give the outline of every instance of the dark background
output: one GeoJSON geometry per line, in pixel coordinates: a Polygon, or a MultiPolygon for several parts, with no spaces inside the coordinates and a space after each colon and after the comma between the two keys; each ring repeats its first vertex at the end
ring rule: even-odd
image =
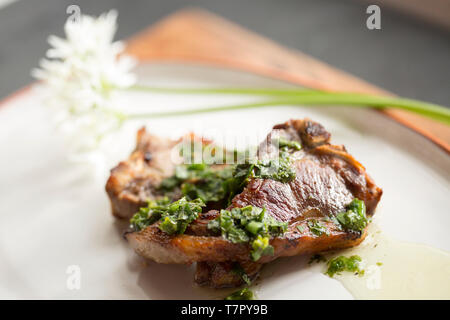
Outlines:
{"type": "Polygon", "coordinates": [[[347,71],[399,95],[425,100],[450,106],[450,31],[381,6],[381,30],[367,30],[366,23],[368,2],[353,0],[238,0],[201,0],[193,1],[171,0],[132,1],[116,0],[84,1],[66,0],[20,0],[0,9],[0,99],[34,80],[30,76],[30,70],[36,66],[48,47],[46,40],[49,34],[62,35],[67,5],[74,4],[80,5],[82,13],[97,15],[112,8],[119,9],[119,24],[118,39],[126,38],[175,10],[185,7],[199,7],[209,10],[289,47],[295,48],[337,67],[347,71]]]}

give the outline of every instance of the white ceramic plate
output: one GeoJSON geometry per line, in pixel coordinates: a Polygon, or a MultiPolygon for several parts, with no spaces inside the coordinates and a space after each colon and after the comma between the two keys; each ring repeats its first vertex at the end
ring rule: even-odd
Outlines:
{"type": "MultiPolygon", "coordinates": [[[[179,265],[160,265],[151,262],[146,264],[132,252],[120,234],[124,224],[119,223],[111,216],[108,200],[104,190],[108,169],[127,156],[134,146],[136,129],[144,124],[155,134],[176,137],[191,130],[215,138],[221,132],[240,141],[256,132],[263,136],[273,125],[291,118],[309,117],[322,123],[332,134],[332,143],[343,144],[362,163],[384,192],[376,214],[378,223],[387,234],[401,240],[427,244],[450,252],[450,214],[450,156],[421,136],[375,111],[346,108],[304,108],[288,106],[133,122],[126,125],[119,135],[114,136],[105,165],[94,170],[90,165],[73,163],[67,159],[67,148],[61,135],[54,129],[49,112],[41,103],[42,89],[36,87],[4,103],[0,111],[0,298],[127,299],[190,299],[220,297],[225,293],[193,287],[193,268],[179,265]],[[81,271],[81,286],[79,290],[68,290],[68,266],[77,265],[81,271]]],[[[273,263],[268,274],[255,286],[259,299],[351,299],[352,297],[340,283],[321,274],[317,267],[308,267],[303,257],[281,259],[273,263]]],[[[203,67],[159,64],[141,66],[138,71],[141,81],[158,86],[219,86],[286,87],[280,82],[239,72],[203,67]]],[[[141,110],[158,111],[180,108],[223,105],[235,102],[249,101],[246,97],[177,95],[130,93],[120,97],[127,106],[141,110]]]]}

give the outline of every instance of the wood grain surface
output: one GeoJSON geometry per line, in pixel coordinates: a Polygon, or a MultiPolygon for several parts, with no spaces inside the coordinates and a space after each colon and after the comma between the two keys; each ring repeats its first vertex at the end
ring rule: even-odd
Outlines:
{"type": "MultiPolygon", "coordinates": [[[[177,12],[169,16],[135,36],[128,41],[127,52],[135,56],[142,61],[171,61],[207,64],[246,71],[262,75],[307,87],[333,91],[338,91],[368,93],[378,95],[390,95],[392,94],[356,77],[335,68],[300,52],[289,49],[217,16],[203,10],[192,9],[177,12]]],[[[435,121],[406,111],[394,109],[383,109],[383,113],[426,137],[450,153],[450,127],[435,121]]]]}

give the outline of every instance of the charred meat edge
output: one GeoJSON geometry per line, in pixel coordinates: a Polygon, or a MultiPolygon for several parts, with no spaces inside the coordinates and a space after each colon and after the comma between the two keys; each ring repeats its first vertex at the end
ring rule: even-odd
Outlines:
{"type": "MultiPolygon", "coordinates": [[[[347,153],[344,147],[329,144],[330,134],[318,123],[306,119],[304,120],[291,120],[283,124],[277,125],[269,136],[274,132],[282,133],[287,139],[300,141],[304,148],[302,157],[297,163],[297,177],[305,178],[304,172],[310,170],[324,171],[319,177],[326,175],[332,176],[340,191],[345,190],[349,191],[339,199],[332,199],[318,208],[310,204],[294,215],[274,214],[279,220],[289,221],[290,226],[285,235],[271,240],[271,244],[275,249],[275,256],[264,257],[256,263],[249,261],[248,245],[231,243],[220,237],[213,237],[205,231],[206,223],[217,215],[216,211],[205,213],[191,225],[187,234],[175,237],[166,235],[157,228],[157,223],[142,231],[127,234],[127,238],[138,254],[162,263],[186,263],[199,262],[196,277],[198,283],[216,287],[235,285],[242,282],[235,276],[230,276],[230,261],[238,261],[245,266],[250,275],[256,275],[261,265],[278,257],[317,252],[354,246],[360,243],[365,238],[365,233],[344,232],[331,222],[327,223],[328,234],[318,237],[311,234],[301,234],[297,226],[307,224],[308,219],[334,213],[343,210],[344,198],[347,204],[352,197],[357,197],[366,203],[368,216],[373,214],[382,192],[367,174],[363,166],[347,153]]],[[[252,179],[243,192],[235,197],[232,206],[240,207],[250,204],[254,205],[271,204],[286,209],[290,208],[285,206],[291,202],[301,207],[310,200],[321,200],[316,198],[308,199],[301,198],[296,201],[288,199],[269,200],[270,194],[264,193],[264,188],[268,189],[277,182],[258,179],[252,179]]],[[[144,154],[153,147],[152,155],[161,156],[163,148],[156,143],[151,143],[155,137],[149,135],[144,138],[142,129],[138,135],[138,146],[130,158],[138,162],[147,161],[144,154]]],[[[155,179],[153,170],[147,168],[146,179],[150,179],[150,186],[160,182],[163,178],[172,175],[173,166],[165,171],[158,167],[157,162],[152,164],[160,175],[155,179]]],[[[287,188],[293,190],[301,190],[305,183],[296,178],[287,188]]],[[[134,193],[133,204],[142,201],[139,194],[134,193]]],[[[151,187],[147,187],[146,198],[151,197],[151,187]]],[[[166,141],[163,145],[168,149],[174,146],[166,141]]],[[[111,176],[118,173],[114,168],[111,176]]],[[[139,174],[131,177],[141,179],[139,174]]],[[[128,187],[130,182],[129,171],[128,176],[128,187]]],[[[135,166],[131,170],[143,167],[135,166]]],[[[170,164],[164,163],[167,169],[170,164]]],[[[314,196],[322,196],[318,193],[314,196]]]]}

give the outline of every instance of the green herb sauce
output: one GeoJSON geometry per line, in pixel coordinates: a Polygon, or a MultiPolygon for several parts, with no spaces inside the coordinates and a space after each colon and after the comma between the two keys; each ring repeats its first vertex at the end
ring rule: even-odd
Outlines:
{"type": "Polygon", "coordinates": [[[335,274],[339,274],[344,271],[356,273],[362,275],[365,273],[360,267],[362,260],[359,256],[355,255],[350,257],[340,256],[331,260],[327,263],[328,268],[325,274],[326,274],[332,278],[335,274]]]}
{"type": "Polygon", "coordinates": [[[283,153],[284,155],[277,159],[248,161],[246,163],[230,166],[225,166],[219,169],[213,168],[209,165],[203,164],[194,164],[177,166],[174,175],[163,180],[158,189],[164,195],[170,197],[176,190],[180,190],[182,195],[189,200],[200,198],[204,203],[219,202],[223,207],[228,206],[234,196],[242,191],[248,181],[249,178],[254,178],[271,179],[287,183],[295,178],[295,172],[290,159],[287,153],[283,153]]]}
{"type": "Polygon", "coordinates": [[[251,206],[247,206],[243,208],[234,208],[230,210],[221,210],[219,216],[215,219],[209,222],[208,228],[214,232],[221,233],[222,236],[234,243],[243,243],[250,242],[251,248],[251,257],[253,261],[257,261],[264,255],[273,255],[274,249],[269,243],[270,237],[283,234],[287,229],[287,223],[278,221],[271,217],[266,215],[266,210],[251,206]]]}
{"type": "Polygon", "coordinates": [[[328,235],[328,231],[325,225],[324,225],[319,221],[315,219],[310,219],[312,220],[308,220],[307,224],[310,231],[316,236],[320,236],[324,234],[328,235]]]}
{"type": "MultiPolygon", "coordinates": [[[[252,160],[247,159],[244,164],[232,165],[226,165],[219,167],[203,163],[177,166],[174,175],[163,180],[157,189],[164,198],[149,202],[148,207],[142,208],[131,218],[130,222],[135,230],[140,230],[160,220],[159,228],[169,234],[180,234],[184,232],[189,224],[197,218],[202,209],[206,204],[215,203],[222,207],[228,206],[235,195],[242,192],[249,178],[255,178],[272,179],[286,183],[295,178],[295,173],[290,156],[290,150],[298,150],[302,147],[298,142],[279,139],[280,151],[278,159],[252,160]],[[176,199],[181,195],[183,199],[170,203],[169,199],[176,199]]],[[[279,222],[271,221],[267,217],[263,222],[252,218],[247,222],[239,223],[239,227],[246,227],[243,229],[235,228],[226,231],[226,237],[232,241],[247,242],[252,241],[252,256],[256,261],[263,255],[273,253],[273,249],[268,242],[268,236],[279,222]]],[[[192,157],[193,154],[190,149],[193,145],[187,145],[181,150],[182,154],[186,153],[192,157]]],[[[239,155],[236,150],[230,154],[235,158],[239,155]]]]}
{"type": "Polygon", "coordinates": [[[137,231],[141,230],[154,223],[159,220],[160,221],[159,228],[163,231],[169,234],[183,234],[189,224],[197,218],[202,209],[205,205],[201,199],[197,199],[189,201],[184,197],[177,201],[170,203],[168,198],[156,201],[150,201],[148,206],[139,210],[130,220],[132,227],[137,231]]]}
{"type": "Polygon", "coordinates": [[[278,158],[279,159],[261,160],[257,161],[254,165],[253,170],[253,177],[255,178],[270,179],[282,182],[287,183],[291,181],[295,178],[296,174],[295,170],[292,166],[291,160],[289,156],[285,155],[278,158]]]}
{"type": "MultiPolygon", "coordinates": [[[[212,202],[218,202],[222,201],[224,205],[228,205],[230,200],[235,194],[240,192],[250,177],[254,178],[271,179],[286,183],[292,181],[295,177],[295,170],[292,166],[292,162],[290,155],[290,150],[300,150],[301,146],[299,142],[279,138],[277,141],[280,149],[278,158],[272,159],[255,159],[245,158],[243,164],[231,165],[225,165],[220,168],[215,168],[211,165],[203,163],[177,166],[174,175],[163,180],[158,188],[164,195],[168,195],[176,189],[180,189],[182,194],[190,200],[201,198],[205,203],[212,202]]],[[[249,155],[248,151],[243,152],[233,151],[232,155],[235,161],[240,154],[249,155]]],[[[213,147],[214,151],[219,148],[213,147]]],[[[227,154],[225,150],[223,154],[227,154]]]]}
{"type": "Polygon", "coordinates": [[[301,150],[302,147],[300,143],[296,141],[290,140],[288,140],[281,137],[274,141],[278,142],[278,144],[279,148],[285,150],[283,151],[287,151],[289,149],[295,150],[296,151],[301,150]]]}
{"type": "Polygon", "coordinates": [[[177,189],[181,189],[181,194],[189,200],[200,198],[204,203],[222,201],[227,195],[227,181],[233,177],[233,168],[229,167],[225,167],[220,169],[214,169],[210,166],[205,164],[193,164],[189,165],[181,165],[176,167],[174,175],[163,180],[158,189],[166,195],[168,195],[177,189]]]}
{"type": "Polygon", "coordinates": [[[149,201],[148,206],[140,208],[138,212],[135,214],[133,216],[130,220],[131,225],[134,230],[139,231],[154,223],[160,219],[163,213],[165,213],[170,202],[168,198],[164,198],[159,200],[149,201]]]}
{"type": "Polygon", "coordinates": [[[255,298],[254,294],[251,290],[247,288],[244,288],[240,290],[233,293],[224,299],[225,300],[255,300],[255,298]]]}
{"type": "Polygon", "coordinates": [[[336,216],[337,221],[344,230],[350,230],[360,232],[367,226],[368,222],[366,215],[366,209],[364,201],[355,198],[347,207],[345,212],[338,213],[336,216]]]}

